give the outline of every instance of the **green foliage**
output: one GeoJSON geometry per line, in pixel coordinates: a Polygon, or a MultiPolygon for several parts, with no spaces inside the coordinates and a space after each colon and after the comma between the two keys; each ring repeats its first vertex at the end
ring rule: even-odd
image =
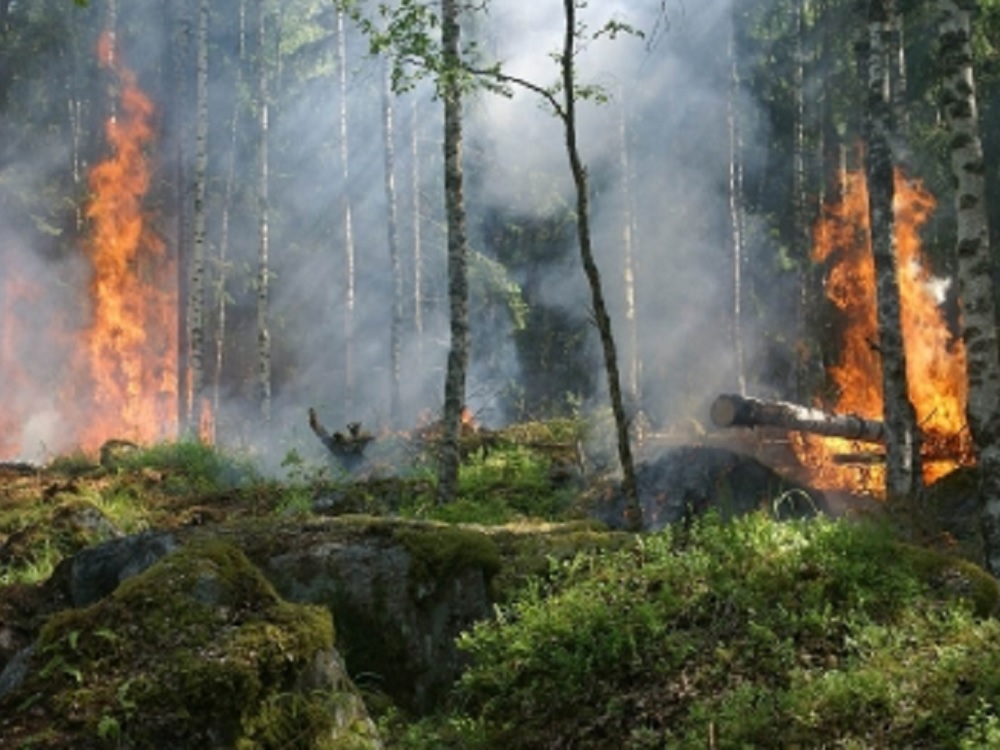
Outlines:
{"type": "Polygon", "coordinates": [[[461,683],[459,716],[480,716],[485,747],[525,748],[549,746],[558,739],[580,748],[706,747],[711,726],[718,748],[809,745],[818,735],[837,746],[891,747],[912,746],[957,747],[956,738],[996,731],[995,721],[982,703],[1000,690],[1000,653],[992,644],[1000,634],[1000,622],[976,616],[975,575],[949,558],[902,546],[882,527],[823,521],[776,523],[759,514],[728,524],[709,517],[687,532],[669,531],[640,539],[635,548],[587,554],[553,563],[548,576],[528,588],[492,622],[480,624],[460,642],[473,660],[461,683]],[[942,581],[962,578],[956,587],[942,581]]]}
{"type": "Polygon", "coordinates": [[[116,463],[122,470],[139,471],[150,469],[166,472],[169,486],[177,492],[207,491],[242,486],[259,478],[249,459],[241,458],[225,453],[216,447],[199,441],[162,442],[124,455],[116,463]]]}

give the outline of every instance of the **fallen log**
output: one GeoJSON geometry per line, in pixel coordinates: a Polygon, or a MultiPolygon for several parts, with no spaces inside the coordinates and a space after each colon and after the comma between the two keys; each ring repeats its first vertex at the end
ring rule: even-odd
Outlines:
{"type": "Polygon", "coordinates": [[[710,408],[710,416],[715,425],[721,427],[750,427],[767,426],[873,443],[884,443],[886,438],[884,422],[864,418],[853,414],[835,414],[789,402],[766,400],[732,394],[724,394],[717,397],[710,408]]]}

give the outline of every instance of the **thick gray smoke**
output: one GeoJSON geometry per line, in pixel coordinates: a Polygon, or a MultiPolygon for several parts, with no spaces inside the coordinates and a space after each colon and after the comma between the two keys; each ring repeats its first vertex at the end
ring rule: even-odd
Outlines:
{"type": "MultiPolygon", "coordinates": [[[[306,426],[306,409],[313,406],[332,429],[356,420],[373,430],[406,428],[440,409],[448,335],[441,151],[441,106],[427,81],[393,99],[400,250],[405,282],[400,420],[389,424],[391,273],[388,250],[380,66],[355,27],[348,25],[349,182],[340,178],[339,104],[330,5],[297,1],[277,5],[269,17],[285,54],[280,77],[271,82],[271,295],[275,420],[268,431],[254,410],[256,214],[252,62],[237,77],[237,2],[212,7],[209,254],[218,253],[230,158],[235,168],[226,263],[228,339],[219,427],[227,442],[266,446],[275,463],[292,448],[309,455],[321,450],[306,426]],[[341,197],[350,199],[355,247],[353,337],[344,322],[347,267],[341,197]],[[414,249],[419,229],[422,333],[417,335],[414,249]],[[312,28],[321,42],[299,44],[312,28]],[[229,128],[237,113],[234,141],[229,128]]],[[[731,234],[728,207],[729,2],[675,3],[652,0],[591,3],[580,18],[592,33],[611,20],[627,23],[647,35],[588,38],[578,55],[580,81],[602,87],[609,103],[580,102],[579,140],[591,179],[594,238],[625,373],[628,369],[624,275],[625,226],[631,216],[642,407],[663,425],[693,416],[720,390],[735,385],[729,317],[732,303],[731,234]]],[[[561,124],[535,93],[516,89],[510,99],[480,90],[469,97],[465,124],[470,236],[477,256],[473,273],[492,294],[505,283],[526,284],[523,267],[506,280],[490,255],[489,216],[541,222],[572,207],[574,201],[561,124]]],[[[121,54],[157,107],[158,143],[151,207],[169,244],[176,240],[178,219],[169,182],[178,156],[178,127],[194,122],[193,90],[180,94],[172,82],[179,36],[159,3],[142,1],[120,9],[121,54]]],[[[505,72],[545,87],[556,83],[559,71],[551,56],[562,45],[562,4],[497,0],[470,27],[487,62],[500,62],[505,72]]],[[[37,309],[19,311],[20,340],[35,341],[33,356],[43,360],[63,345],[49,334],[59,300],[85,298],[85,279],[69,225],[55,244],[29,223],[24,231],[4,233],[4,277],[27,273],[49,284],[37,309]]],[[[518,417],[509,391],[523,375],[514,322],[503,300],[473,300],[475,356],[469,380],[469,404],[488,424],[518,417]]],[[[559,259],[532,272],[533,298],[581,322],[589,317],[590,299],[571,231],[556,239],[559,259]]],[[[73,447],[49,396],[59,385],[33,386],[20,397],[18,456],[36,458],[73,447]]],[[[70,147],[53,143],[45,154],[5,151],[2,175],[34,184],[54,171],[72,173],[70,147]]],[[[90,163],[98,158],[106,102],[91,100],[86,109],[90,163]]],[[[0,202],[0,225],[19,228],[34,208],[0,202]]],[[[96,77],[85,33],[80,31],[77,85],[96,77]]],[[[604,379],[592,329],[581,345],[594,383],[604,379]]],[[[96,1],[75,21],[97,33],[104,4],[96,1]]],[[[70,313],[85,317],[86,302],[73,301],[70,313]]],[[[43,361],[27,367],[32,373],[52,369],[43,361]]]]}

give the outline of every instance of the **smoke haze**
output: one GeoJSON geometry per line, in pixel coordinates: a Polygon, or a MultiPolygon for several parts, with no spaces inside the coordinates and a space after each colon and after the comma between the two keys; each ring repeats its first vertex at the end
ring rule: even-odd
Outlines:
{"type": "MultiPolygon", "coordinates": [[[[230,160],[235,168],[225,263],[214,263],[207,294],[211,343],[218,269],[225,267],[227,333],[218,427],[222,442],[257,447],[275,463],[292,447],[309,457],[322,451],[305,424],[310,405],[332,429],[354,420],[373,430],[411,428],[424,413],[440,411],[448,334],[441,150],[441,106],[427,81],[393,99],[395,172],[405,289],[400,422],[389,424],[390,328],[393,288],[389,262],[381,94],[381,64],[367,55],[367,43],[348,22],[349,181],[340,175],[339,96],[330,4],[282,3],[268,18],[282,34],[283,67],[271,84],[270,187],[274,422],[265,430],[255,409],[257,207],[253,64],[239,72],[237,3],[213,4],[210,61],[209,258],[218,257],[230,160]],[[347,333],[343,195],[350,200],[355,248],[354,336],[347,333]],[[416,332],[415,239],[419,230],[422,332],[416,332]]],[[[579,137],[591,180],[594,240],[625,374],[629,369],[623,268],[626,222],[632,222],[641,407],[661,427],[696,417],[719,391],[736,387],[731,338],[732,243],[728,202],[729,0],[682,4],[636,1],[592,4],[581,18],[593,32],[614,18],[647,32],[647,36],[591,39],[578,58],[580,82],[598,84],[612,97],[607,104],[580,103],[579,137]]],[[[58,381],[72,355],[71,338],[88,324],[90,268],[81,250],[87,235],[61,201],[85,188],[85,177],[74,180],[74,153],[82,172],[104,157],[103,124],[118,92],[92,51],[107,8],[95,0],[86,11],[67,12],[67,29],[79,54],[73,70],[57,60],[35,62],[31,75],[63,77],[83,96],[77,149],[65,138],[34,138],[30,151],[18,146],[25,134],[7,125],[0,174],[2,313],[2,459],[41,459],[77,447],[74,421],[84,405],[66,406],[67,384],[58,381]],[[24,205],[16,195],[44,196],[24,205]]],[[[465,121],[468,220],[474,260],[474,294],[487,295],[496,278],[496,227],[566,218],[574,202],[561,124],[532,92],[516,89],[511,99],[480,91],[468,98],[465,121]]],[[[179,158],[193,176],[193,144],[180,153],[181,128],[194,128],[194,85],[178,91],[174,68],[193,64],[193,36],[184,41],[163,4],[144,0],[122,5],[118,34],[121,58],[153,101],[158,135],[149,153],[155,169],[147,214],[171,248],[182,230],[173,181],[179,158]],[[190,45],[178,64],[176,44],[190,45]]],[[[566,396],[600,404],[606,399],[595,329],[586,328],[591,300],[570,229],[551,237],[551,258],[508,268],[529,303],[548,307],[590,331],[576,346],[589,372],[565,386],[566,396]]],[[[522,410],[510,384],[534,375],[523,360],[515,320],[496,299],[474,298],[469,403],[486,424],[545,415],[522,410]]],[[[473,28],[485,58],[502,62],[505,72],[544,86],[556,83],[559,71],[551,56],[562,42],[562,4],[497,0],[473,28]]],[[[13,117],[55,120],[59,104],[34,101],[29,77],[7,103],[13,117]]],[[[753,112],[739,100],[748,159],[754,159],[753,112]]]]}

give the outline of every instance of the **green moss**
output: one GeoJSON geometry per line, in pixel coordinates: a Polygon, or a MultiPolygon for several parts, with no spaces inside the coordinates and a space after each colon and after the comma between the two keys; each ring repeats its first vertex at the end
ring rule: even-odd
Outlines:
{"type": "Polygon", "coordinates": [[[52,617],[41,632],[33,673],[6,705],[5,710],[38,696],[47,696],[31,710],[46,712],[48,722],[64,738],[74,738],[71,747],[125,746],[140,748],[235,746],[246,748],[313,747],[308,740],[330,735],[330,692],[301,692],[296,684],[317,653],[332,650],[334,628],[326,609],[285,603],[238,549],[221,542],[197,542],[167,557],[141,575],[124,582],[112,596],[86,609],[65,611],[52,617]]]}
{"type": "Polygon", "coordinates": [[[595,554],[600,552],[633,548],[637,543],[637,537],[633,534],[609,531],[599,523],[591,521],[579,521],[562,524],[532,524],[498,528],[489,532],[497,545],[503,561],[502,568],[492,582],[492,593],[497,602],[505,602],[518,593],[530,579],[547,576],[553,565],[573,558],[581,554],[595,554]]]}
{"type": "Polygon", "coordinates": [[[438,581],[470,568],[477,568],[482,570],[488,581],[501,569],[501,560],[498,549],[492,538],[480,531],[445,525],[429,524],[415,524],[396,527],[393,536],[411,555],[410,581],[413,586],[433,585],[438,581]]]}
{"type": "Polygon", "coordinates": [[[906,544],[899,544],[901,559],[908,562],[929,587],[932,594],[948,600],[963,600],[969,602],[976,616],[984,617],[996,614],[1000,600],[1000,582],[994,577],[981,568],[963,559],[925,548],[906,544]]]}

